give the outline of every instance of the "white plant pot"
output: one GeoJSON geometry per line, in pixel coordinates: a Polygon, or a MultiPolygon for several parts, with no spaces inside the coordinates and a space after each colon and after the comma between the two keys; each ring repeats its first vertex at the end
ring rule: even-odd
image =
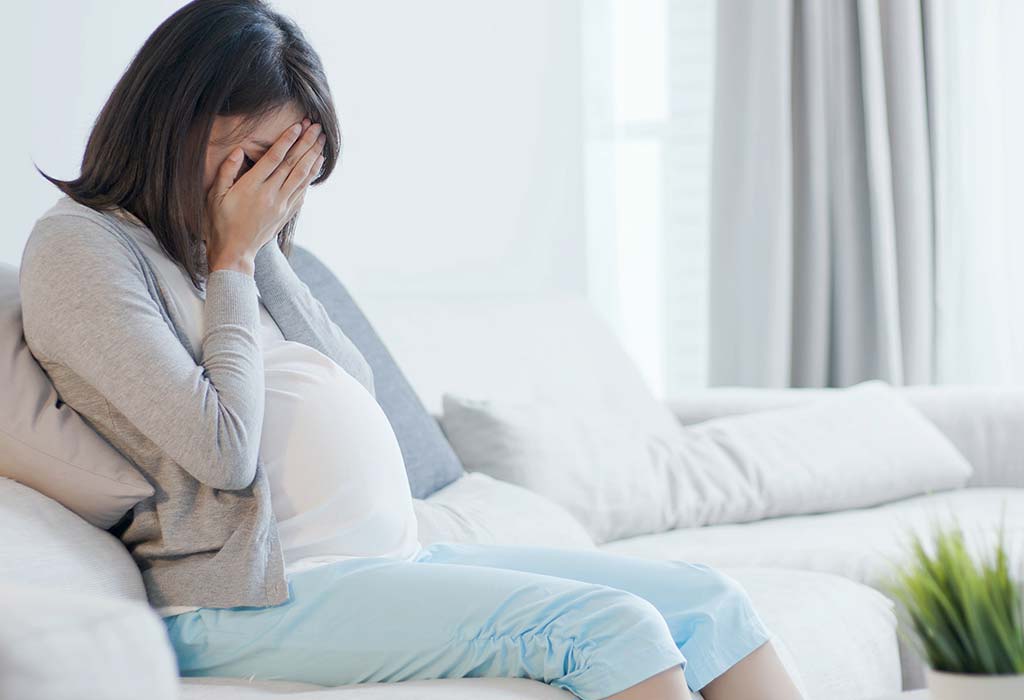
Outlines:
{"type": "Polygon", "coordinates": [[[927,684],[930,694],[930,700],[1024,700],[1024,674],[1014,675],[997,675],[963,674],[940,672],[929,668],[926,672],[927,684]]]}

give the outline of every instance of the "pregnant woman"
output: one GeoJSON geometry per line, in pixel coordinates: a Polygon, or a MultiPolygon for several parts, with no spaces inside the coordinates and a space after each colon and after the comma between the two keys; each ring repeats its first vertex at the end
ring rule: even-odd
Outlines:
{"type": "Polygon", "coordinates": [[[320,60],[294,24],[257,0],[198,0],[179,9],[149,37],[109,97],[92,130],[77,180],[49,178],[64,194],[36,223],[24,251],[20,277],[26,340],[64,400],[132,461],[156,490],[112,529],[129,549],[143,574],[149,600],[163,617],[183,675],[285,679],[329,685],[465,677],[526,677],[546,682],[584,698],[681,699],[700,689],[708,700],[791,700],[799,697],[750,601],[736,582],[700,564],[649,561],[589,551],[455,544],[421,546],[401,453],[390,424],[375,399],[372,369],[293,271],[288,261],[295,222],[309,186],[329,177],[340,155],[340,130],[320,60]]]}

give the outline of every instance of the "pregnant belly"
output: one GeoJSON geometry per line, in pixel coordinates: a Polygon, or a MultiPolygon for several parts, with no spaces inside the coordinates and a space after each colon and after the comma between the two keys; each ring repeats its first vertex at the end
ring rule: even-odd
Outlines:
{"type": "Polygon", "coordinates": [[[260,453],[268,476],[272,502],[286,563],[311,555],[404,556],[416,546],[416,526],[410,491],[401,451],[392,428],[381,407],[365,387],[321,352],[300,343],[281,341],[264,347],[266,401],[260,453]]]}

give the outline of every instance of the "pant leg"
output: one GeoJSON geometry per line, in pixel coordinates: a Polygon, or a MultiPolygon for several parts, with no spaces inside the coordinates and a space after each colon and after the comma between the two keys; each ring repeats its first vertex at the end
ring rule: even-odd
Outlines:
{"type": "Polygon", "coordinates": [[[182,675],[244,677],[303,681],[325,685],[468,677],[525,677],[547,682],[588,700],[607,697],[684,661],[659,611],[642,598],[614,588],[539,574],[478,566],[371,558],[342,561],[295,573],[289,579],[289,601],[273,607],[204,608],[165,619],[182,675]]]}
{"type": "Polygon", "coordinates": [[[733,579],[705,565],[678,561],[649,560],[592,550],[564,550],[549,548],[441,543],[426,547],[419,560],[429,563],[494,567],[554,576],[615,588],[640,596],[654,605],[664,618],[675,642],[687,660],[683,670],[691,690],[698,690],[767,641],[771,637],[743,588],[733,579]]]}

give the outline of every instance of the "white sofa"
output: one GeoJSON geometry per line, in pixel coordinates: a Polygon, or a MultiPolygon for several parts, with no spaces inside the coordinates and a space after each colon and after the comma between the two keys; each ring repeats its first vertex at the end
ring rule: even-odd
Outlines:
{"type": "MultiPolygon", "coordinates": [[[[970,489],[923,496],[868,509],[651,534],[599,545],[604,550],[646,557],[687,559],[722,567],[746,588],[775,636],[783,659],[811,700],[865,700],[921,685],[920,662],[899,645],[892,603],[877,591],[890,560],[899,556],[898,529],[955,511],[965,525],[993,528],[1004,514],[1010,536],[1024,534],[1024,430],[1024,391],[949,388],[907,390],[912,400],[948,434],[976,468],[970,489]]],[[[147,606],[137,569],[117,539],[89,525],[48,498],[10,480],[0,479],[0,592],[8,609],[0,608],[0,693],[31,689],[31,677],[14,686],[25,654],[80,655],[80,682],[61,696],[56,690],[46,699],[92,697],[88,689],[107,686],[106,697],[141,697],[128,679],[103,684],[116,666],[101,642],[127,626],[140,630],[132,666],[147,689],[142,697],[220,700],[285,696],[313,700],[510,699],[570,698],[567,693],[533,681],[510,679],[468,679],[332,688],[290,682],[235,679],[168,679],[163,671],[170,650],[164,640],[140,633],[157,621],[147,606]],[[27,626],[32,644],[25,645],[23,631],[13,632],[11,622],[27,626]],[[89,599],[106,614],[90,613],[89,599]]],[[[583,397],[617,383],[622,391],[637,391],[638,373],[614,338],[582,300],[569,298],[437,303],[363,299],[362,306],[430,411],[438,416],[444,390],[480,398],[516,398],[573,391],[583,397]]],[[[683,423],[812,398],[814,392],[733,390],[702,391],[670,405],[683,423]]],[[[488,530],[487,539],[523,541],[517,534],[529,529],[534,540],[545,532],[542,515],[537,522],[511,522],[488,530]]],[[[427,499],[440,502],[458,492],[459,482],[427,499]]],[[[460,522],[466,538],[474,538],[472,519],[460,522]]]]}

